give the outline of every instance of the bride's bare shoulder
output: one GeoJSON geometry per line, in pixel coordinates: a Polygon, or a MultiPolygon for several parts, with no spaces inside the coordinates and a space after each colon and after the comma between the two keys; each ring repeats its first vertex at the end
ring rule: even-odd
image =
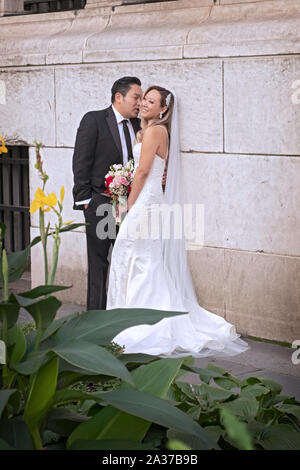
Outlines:
{"type": "Polygon", "coordinates": [[[143,140],[146,138],[147,139],[153,139],[159,141],[166,138],[166,132],[167,130],[165,126],[161,125],[157,125],[153,126],[150,126],[146,129],[144,133],[143,140]]]}

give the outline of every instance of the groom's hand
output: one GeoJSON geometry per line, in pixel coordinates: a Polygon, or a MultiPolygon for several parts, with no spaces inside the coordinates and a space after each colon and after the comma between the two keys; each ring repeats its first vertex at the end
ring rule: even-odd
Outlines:
{"type": "Polygon", "coordinates": [[[89,204],[84,204],[84,208],[87,209],[88,205],[89,204]]]}

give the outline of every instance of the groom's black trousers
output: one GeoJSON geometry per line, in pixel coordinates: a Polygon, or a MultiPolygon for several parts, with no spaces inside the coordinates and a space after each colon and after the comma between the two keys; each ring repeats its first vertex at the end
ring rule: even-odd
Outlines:
{"type": "MultiPolygon", "coordinates": [[[[88,225],[86,225],[87,252],[88,264],[87,297],[87,302],[86,309],[91,310],[106,309],[107,296],[106,291],[106,283],[108,271],[108,255],[111,244],[114,245],[115,240],[115,236],[102,239],[99,238],[96,232],[97,224],[104,218],[110,217],[112,221],[112,225],[115,226],[115,223],[110,209],[110,213],[106,212],[103,216],[96,215],[97,206],[104,200],[96,194],[92,199],[87,207],[84,211],[85,220],[88,225]]],[[[116,226],[116,233],[117,235],[119,227],[116,226]]],[[[108,225],[106,229],[108,231],[108,225]]]]}

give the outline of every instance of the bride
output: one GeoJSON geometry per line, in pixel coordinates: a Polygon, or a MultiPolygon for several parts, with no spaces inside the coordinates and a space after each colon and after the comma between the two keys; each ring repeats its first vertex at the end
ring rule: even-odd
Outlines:
{"type": "MultiPolygon", "coordinates": [[[[114,336],[113,341],[125,347],[125,353],[141,353],[163,357],[182,357],[190,355],[197,357],[217,356],[221,357],[237,355],[250,349],[248,344],[241,339],[234,326],[218,315],[204,309],[198,304],[187,262],[185,236],[175,237],[173,233],[175,226],[174,217],[168,220],[171,236],[163,238],[161,227],[156,236],[147,236],[148,223],[162,203],[170,207],[174,204],[183,208],[183,190],[179,138],[177,99],[175,93],[159,86],[151,86],[144,94],[141,106],[142,129],[137,135],[137,141],[133,149],[135,168],[135,174],[127,205],[127,213],[121,224],[113,249],[110,266],[106,310],[120,308],[145,308],[186,313],[163,319],[152,325],[143,324],[127,328],[114,336]],[[167,178],[164,192],[161,183],[165,167],[167,171],[167,178]]],[[[163,227],[167,222],[163,220],[163,227]]]]}

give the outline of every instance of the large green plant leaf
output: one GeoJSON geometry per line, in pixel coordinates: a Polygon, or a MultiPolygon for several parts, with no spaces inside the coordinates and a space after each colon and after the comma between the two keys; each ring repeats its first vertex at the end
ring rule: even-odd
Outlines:
{"type": "Polygon", "coordinates": [[[300,422],[300,405],[294,405],[282,404],[282,405],[277,407],[278,410],[284,413],[290,414],[297,418],[300,422]]]}
{"type": "Polygon", "coordinates": [[[55,406],[65,404],[70,402],[86,400],[93,400],[101,402],[103,400],[101,399],[100,399],[92,393],[87,392],[83,392],[79,390],[67,388],[63,389],[57,390],[53,397],[52,406],[55,406]]]}
{"type": "Polygon", "coordinates": [[[1,439],[0,440],[0,451],[5,450],[17,450],[15,449],[6,442],[5,440],[1,439]]]}
{"type": "Polygon", "coordinates": [[[37,328],[40,327],[43,331],[51,324],[58,310],[63,303],[53,296],[46,298],[41,299],[37,298],[24,297],[20,295],[15,295],[16,298],[19,304],[28,311],[35,321],[37,328]]]}
{"type": "Polygon", "coordinates": [[[59,407],[55,408],[52,408],[48,411],[45,422],[45,428],[62,436],[66,437],[70,435],[77,426],[89,420],[89,417],[75,412],[67,408],[63,407],[59,407]]]}
{"type": "Polygon", "coordinates": [[[189,434],[197,436],[202,439],[203,447],[209,449],[213,448],[218,449],[219,447],[205,432],[203,428],[190,417],[180,410],[170,405],[167,401],[139,390],[124,389],[115,390],[115,391],[98,394],[107,403],[125,412],[155,423],[165,427],[189,434]]]}
{"type": "Polygon", "coordinates": [[[41,336],[41,341],[45,340],[51,336],[65,323],[66,323],[80,314],[79,312],[75,312],[73,313],[65,316],[55,320],[49,325],[43,333],[42,338],[41,336]]]}
{"type": "Polygon", "coordinates": [[[35,374],[40,368],[44,363],[48,361],[51,354],[50,355],[50,350],[43,350],[45,351],[41,351],[33,352],[29,353],[25,361],[24,362],[20,362],[12,365],[11,368],[15,370],[21,374],[28,375],[35,374]]]}
{"type": "MultiPolygon", "coordinates": [[[[186,445],[192,450],[199,450],[203,449],[203,443],[202,439],[197,436],[173,430],[174,429],[170,429],[167,431],[167,435],[168,439],[173,440],[178,440],[185,444],[186,445]]],[[[216,432],[214,434],[210,432],[210,434],[207,430],[207,428],[212,428],[212,426],[206,426],[208,427],[204,428],[208,436],[209,436],[216,442],[218,441],[219,437],[222,433],[222,429],[220,427],[221,433],[220,431],[218,435],[216,432]]]]}
{"type": "Polygon", "coordinates": [[[220,372],[215,370],[211,370],[207,368],[201,368],[189,365],[185,365],[184,367],[187,371],[195,373],[199,375],[202,382],[209,384],[210,380],[216,378],[224,378],[224,373],[228,374],[229,375],[227,371],[223,373],[220,372]]]}
{"type": "Polygon", "coordinates": [[[14,389],[10,389],[12,390],[6,389],[8,390],[0,390],[0,418],[1,416],[3,411],[11,395],[17,391],[14,389]]]}
{"type": "Polygon", "coordinates": [[[259,407],[259,402],[255,398],[245,397],[243,396],[236,399],[226,403],[222,403],[219,405],[214,405],[217,407],[223,409],[227,409],[235,415],[250,421],[256,417],[259,407]]]}
{"type": "Polygon", "coordinates": [[[8,302],[1,302],[0,305],[0,320],[3,324],[4,319],[6,319],[8,328],[12,328],[16,323],[18,319],[20,307],[19,305],[15,303],[10,301],[10,297],[8,302]]]}
{"type": "Polygon", "coordinates": [[[134,385],[134,382],[131,375],[125,366],[112,354],[105,349],[95,344],[90,343],[86,341],[73,339],[62,344],[55,346],[53,349],[61,358],[77,367],[89,372],[117,377],[121,378],[126,381],[134,385]]]}
{"type": "Polygon", "coordinates": [[[268,427],[262,432],[260,440],[258,441],[261,446],[266,450],[300,450],[300,433],[295,430],[291,425],[281,423],[283,424],[275,424],[268,427]]]}
{"type": "Polygon", "coordinates": [[[240,397],[244,397],[242,396],[249,397],[254,397],[254,398],[262,396],[267,394],[270,392],[268,388],[260,384],[253,384],[255,385],[251,385],[244,387],[243,388],[240,394],[240,397]]]}
{"type": "MultiPolygon", "coordinates": [[[[30,252],[30,245],[23,250],[17,252],[7,253],[8,271],[8,283],[14,282],[20,279],[26,268],[29,254],[30,252]]],[[[3,284],[3,279],[2,270],[0,270],[0,283],[3,284]]]]}
{"type": "MultiPolygon", "coordinates": [[[[86,439],[90,440],[105,439],[122,439],[124,435],[128,440],[138,441],[142,440],[150,426],[151,422],[145,420],[116,409],[111,406],[107,406],[93,417],[90,421],[78,427],[70,437],[67,444],[70,445],[77,440],[86,439]]],[[[172,359],[162,359],[140,367],[134,370],[132,374],[137,388],[151,394],[162,398],[166,396],[168,390],[171,384],[181,367],[183,359],[172,359]]],[[[126,384],[122,384],[120,389],[124,390],[130,387],[126,384]]]]}
{"type": "Polygon", "coordinates": [[[221,402],[227,400],[236,396],[232,391],[228,391],[220,388],[215,387],[205,384],[197,385],[199,384],[188,384],[184,382],[176,382],[176,385],[188,396],[192,399],[196,399],[196,397],[199,397],[207,402],[210,406],[214,406],[217,402],[221,402]]]}
{"type": "Polygon", "coordinates": [[[17,324],[8,330],[7,338],[7,342],[9,350],[9,365],[17,363],[22,359],[25,353],[26,349],[26,340],[24,334],[19,326],[17,324]]]}
{"type": "Polygon", "coordinates": [[[59,342],[64,342],[68,339],[84,340],[90,342],[100,345],[107,345],[121,331],[132,326],[142,324],[153,324],[164,318],[183,314],[180,312],[171,312],[148,309],[131,309],[126,308],[122,309],[102,310],[92,310],[82,313],[78,316],[70,321],[64,324],[56,334],[56,340],[59,342]]]}
{"type": "Polygon", "coordinates": [[[73,443],[69,448],[69,450],[155,450],[155,448],[150,445],[142,444],[136,441],[132,441],[124,439],[106,439],[102,440],[78,440],[73,443]]]}
{"type": "Polygon", "coordinates": [[[53,285],[39,285],[39,286],[24,292],[16,296],[16,298],[21,297],[23,298],[34,299],[38,298],[42,296],[51,294],[51,293],[67,289],[69,288],[69,286],[53,285]]]}
{"type": "Polygon", "coordinates": [[[241,386],[250,385],[260,384],[266,387],[274,393],[276,394],[280,394],[282,387],[280,384],[268,378],[259,376],[255,376],[251,377],[248,377],[242,381],[241,386]]]}
{"type": "Polygon", "coordinates": [[[20,450],[32,450],[33,448],[31,439],[30,434],[28,428],[26,424],[20,416],[17,416],[0,422],[0,438],[4,440],[10,446],[15,449],[20,450]]]}
{"type": "Polygon", "coordinates": [[[59,358],[55,356],[42,366],[34,377],[24,411],[24,419],[30,429],[36,426],[41,422],[51,403],[56,390],[58,371],[59,358]]]}
{"type": "MultiPolygon", "coordinates": [[[[236,416],[227,409],[220,409],[221,422],[225,428],[231,444],[232,444],[239,449],[244,450],[254,450],[254,446],[252,440],[252,438],[247,428],[246,424],[238,420],[236,416]]],[[[222,435],[224,439],[227,440],[226,436],[222,435]]]]}

